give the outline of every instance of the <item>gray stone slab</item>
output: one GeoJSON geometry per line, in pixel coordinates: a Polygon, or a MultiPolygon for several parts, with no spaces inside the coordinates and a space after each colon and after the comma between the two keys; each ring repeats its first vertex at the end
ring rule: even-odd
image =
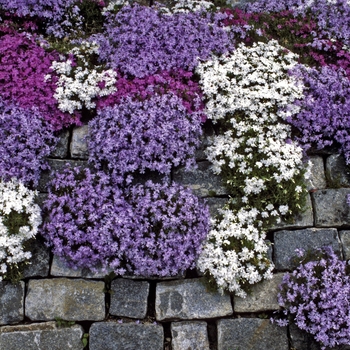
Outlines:
{"type": "Polygon", "coordinates": [[[52,159],[48,159],[48,163],[50,167],[51,170],[46,170],[42,172],[40,180],[39,179],[38,190],[41,192],[47,192],[47,183],[50,181],[51,177],[51,171],[61,171],[65,168],[66,164],[70,164],[73,167],[81,166],[84,167],[88,167],[88,162],[83,160],[70,160],[52,159]]]}
{"type": "Polygon", "coordinates": [[[82,343],[83,330],[80,325],[74,325],[68,328],[57,328],[54,322],[44,322],[46,323],[32,324],[28,325],[8,326],[0,327],[0,349],[5,350],[82,350],[84,347],[82,343]]]}
{"type": "Polygon", "coordinates": [[[197,162],[198,168],[187,172],[184,168],[179,168],[174,171],[173,177],[174,181],[192,189],[196,195],[201,197],[219,195],[225,195],[229,194],[223,183],[221,176],[215,175],[210,168],[211,167],[211,163],[207,161],[197,162]]]}
{"type": "Polygon", "coordinates": [[[209,207],[211,217],[215,217],[216,214],[218,214],[218,210],[223,208],[226,203],[227,203],[228,199],[224,198],[209,197],[205,199],[209,207]]]}
{"type": "Polygon", "coordinates": [[[106,277],[111,271],[107,271],[107,272],[103,270],[95,272],[89,270],[89,269],[85,268],[73,269],[68,267],[63,260],[62,260],[56,256],[53,256],[53,260],[52,260],[50,273],[52,276],[63,277],[78,277],[85,278],[102,279],[106,277]]]}
{"type": "Polygon", "coordinates": [[[339,234],[342,245],[343,258],[346,260],[349,260],[350,258],[350,230],[342,230],[344,231],[339,231],[339,234]]]}
{"type": "Polygon", "coordinates": [[[252,286],[250,292],[246,298],[241,298],[237,296],[234,296],[234,311],[239,313],[252,312],[259,312],[272,310],[276,310],[280,309],[278,302],[277,297],[279,290],[278,286],[282,283],[283,273],[274,274],[272,280],[265,280],[259,283],[252,286]]]}
{"type": "Polygon", "coordinates": [[[25,287],[25,283],[22,281],[16,284],[13,284],[7,281],[0,281],[0,323],[1,325],[17,323],[24,319],[24,301],[25,287]]]}
{"type": "Polygon", "coordinates": [[[289,326],[290,340],[292,349],[303,350],[321,350],[319,343],[315,341],[312,335],[304,331],[299,329],[295,324],[294,322],[290,322],[289,326]]]}
{"type": "Polygon", "coordinates": [[[202,131],[203,129],[203,134],[201,137],[201,143],[199,147],[197,149],[195,153],[195,157],[197,161],[206,160],[207,160],[207,157],[205,153],[206,148],[211,144],[211,140],[215,132],[211,124],[206,122],[203,126],[202,131]]]}
{"type": "Polygon", "coordinates": [[[196,350],[209,350],[209,344],[207,328],[207,323],[202,321],[187,321],[183,322],[175,322],[171,323],[171,328],[172,340],[171,344],[172,346],[172,350],[189,350],[187,349],[196,350]]]}
{"type": "Polygon", "coordinates": [[[32,241],[30,245],[28,250],[32,252],[32,256],[29,261],[29,264],[25,265],[23,272],[23,278],[36,277],[46,277],[49,275],[50,261],[50,252],[49,248],[45,246],[44,241],[37,239],[32,241]]]}
{"type": "Polygon", "coordinates": [[[253,318],[240,318],[236,319],[222,319],[217,322],[218,340],[218,350],[288,350],[289,348],[286,326],[283,328],[271,323],[270,320],[253,318]]]}
{"type": "Polygon", "coordinates": [[[208,292],[203,282],[204,281],[201,277],[200,279],[189,279],[181,281],[174,281],[157,283],[156,290],[156,319],[160,321],[168,320],[191,319],[197,319],[212,318],[231,315],[233,313],[230,296],[225,294],[223,295],[217,292],[208,292]]]}
{"type": "Polygon", "coordinates": [[[164,334],[162,325],[146,324],[137,324],[133,323],[121,324],[114,322],[99,322],[97,323],[93,323],[90,328],[89,337],[89,349],[92,350],[145,350],[163,350],[164,334]]]}
{"type": "Polygon", "coordinates": [[[67,158],[68,154],[68,149],[69,137],[70,135],[69,130],[64,130],[66,131],[61,131],[59,135],[58,134],[59,139],[55,149],[51,152],[50,157],[55,158],[63,158],[61,159],[67,158]]]}
{"type": "Polygon", "coordinates": [[[279,231],[274,233],[274,261],[276,269],[279,270],[291,269],[295,267],[291,260],[296,255],[295,250],[297,248],[306,250],[320,248],[324,246],[331,246],[336,253],[341,257],[341,243],[336,229],[334,228],[323,229],[317,228],[306,229],[293,231],[285,230],[279,231]]]}
{"type": "Polygon", "coordinates": [[[291,228],[302,228],[313,227],[314,223],[314,219],[313,208],[311,198],[309,194],[307,194],[306,200],[306,204],[302,211],[294,216],[293,220],[289,222],[283,221],[279,222],[281,223],[277,223],[269,230],[274,230],[284,228],[284,229],[291,228]]]}
{"type": "Polygon", "coordinates": [[[306,182],[308,190],[323,189],[327,187],[327,184],[325,170],[325,166],[324,162],[323,157],[319,156],[310,156],[309,160],[310,160],[312,164],[310,180],[309,178],[306,182]]]}
{"type": "Polygon", "coordinates": [[[329,185],[328,187],[336,188],[343,187],[350,187],[350,174],[349,170],[346,165],[345,160],[343,155],[338,154],[334,154],[327,157],[326,162],[326,174],[329,185]]]}
{"type": "Polygon", "coordinates": [[[72,158],[85,159],[89,158],[88,145],[88,135],[89,131],[88,129],[88,125],[82,125],[84,126],[75,127],[72,132],[72,137],[70,145],[70,153],[72,158]]]}
{"type": "Polygon", "coordinates": [[[135,281],[128,279],[119,278],[111,281],[111,293],[110,308],[109,313],[112,315],[131,318],[142,319],[146,317],[147,309],[147,303],[149,292],[149,283],[146,281],[135,281]]]}
{"type": "Polygon", "coordinates": [[[346,188],[340,188],[338,189],[331,189],[315,191],[315,192],[311,194],[313,199],[315,215],[315,227],[335,227],[350,226],[350,206],[347,202],[347,195],[350,194],[350,189],[346,188]]]}
{"type": "Polygon", "coordinates": [[[54,279],[29,280],[27,293],[25,301],[25,315],[33,321],[41,321],[53,320],[57,317],[69,321],[79,321],[90,320],[94,321],[103,320],[105,316],[105,297],[104,290],[105,286],[104,282],[96,281],[88,281],[80,279],[74,279],[58,278],[54,279]]]}

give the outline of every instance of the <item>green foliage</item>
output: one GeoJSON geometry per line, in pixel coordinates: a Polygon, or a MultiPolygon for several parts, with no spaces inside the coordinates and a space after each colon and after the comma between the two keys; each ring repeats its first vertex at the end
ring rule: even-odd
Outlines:
{"type": "Polygon", "coordinates": [[[69,321],[62,319],[58,317],[55,317],[56,326],[59,328],[68,328],[74,325],[75,323],[75,321],[69,321]]]}
{"type": "Polygon", "coordinates": [[[89,339],[89,335],[88,333],[84,333],[83,337],[82,338],[82,343],[85,349],[87,347],[89,339]]]}
{"type": "Polygon", "coordinates": [[[29,221],[29,214],[23,212],[19,213],[16,211],[12,210],[9,215],[3,215],[3,223],[8,229],[9,235],[15,235],[19,233],[19,229],[23,226],[27,226],[29,221]]]}

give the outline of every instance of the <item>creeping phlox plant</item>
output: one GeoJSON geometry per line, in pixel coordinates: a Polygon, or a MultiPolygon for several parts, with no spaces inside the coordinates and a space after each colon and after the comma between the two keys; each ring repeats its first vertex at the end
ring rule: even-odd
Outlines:
{"type": "Polygon", "coordinates": [[[299,111],[299,107],[292,102],[302,97],[303,87],[297,80],[288,74],[288,69],[294,67],[296,56],[283,50],[276,41],[271,41],[267,44],[259,43],[248,47],[242,44],[229,56],[215,57],[210,61],[201,63],[197,69],[204,94],[207,100],[205,112],[224,132],[213,138],[212,143],[206,150],[208,159],[213,163],[214,173],[222,174],[233,198],[221,217],[216,219],[198,264],[200,269],[209,273],[221,289],[226,288],[244,296],[240,286],[254,283],[271,274],[271,269],[264,254],[267,249],[264,239],[265,234],[262,230],[272,224],[278,219],[286,218],[301,209],[304,204],[306,191],[304,182],[305,172],[302,149],[291,138],[291,127],[286,122],[287,117],[291,117],[299,111]],[[251,217],[248,222],[245,216],[251,217]]]}
{"type": "Polygon", "coordinates": [[[177,274],[195,266],[195,262],[208,229],[208,207],[203,204],[187,189],[175,184],[154,184],[150,181],[143,185],[134,185],[122,191],[109,176],[102,172],[92,173],[89,169],[72,168],[67,167],[62,173],[56,173],[50,185],[50,192],[44,206],[50,219],[44,223],[43,233],[52,247],[54,254],[66,260],[71,267],[86,267],[94,270],[99,267],[106,271],[111,270],[120,275],[127,273],[148,276],[169,276],[177,274]]]}
{"type": "Polygon", "coordinates": [[[41,220],[41,211],[39,206],[35,202],[35,197],[37,193],[27,188],[20,182],[13,178],[9,181],[0,180],[0,282],[4,278],[17,279],[19,271],[19,265],[26,262],[31,256],[31,252],[26,250],[26,244],[36,236],[41,220]]]}
{"type": "Polygon", "coordinates": [[[272,320],[281,326],[284,326],[288,324],[287,316],[294,321],[299,328],[311,334],[317,342],[321,344],[322,349],[331,348],[337,345],[349,344],[350,340],[350,318],[349,313],[350,291],[350,279],[348,265],[347,261],[342,261],[333,251],[331,247],[325,247],[307,255],[303,250],[298,250],[298,255],[297,260],[299,264],[292,272],[284,275],[280,288],[280,292],[278,297],[279,303],[284,309],[283,311],[285,318],[272,320]]]}

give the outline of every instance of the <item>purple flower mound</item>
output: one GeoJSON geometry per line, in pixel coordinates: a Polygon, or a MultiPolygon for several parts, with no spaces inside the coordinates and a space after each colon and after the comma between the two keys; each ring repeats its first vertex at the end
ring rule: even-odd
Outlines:
{"type": "Polygon", "coordinates": [[[13,176],[28,186],[37,185],[39,180],[41,171],[48,168],[45,158],[50,154],[57,141],[47,123],[43,122],[42,117],[38,111],[34,109],[22,109],[16,106],[7,104],[0,99],[0,177],[8,182],[13,176]]]}
{"type": "Polygon", "coordinates": [[[305,98],[295,103],[301,106],[301,112],[288,121],[297,128],[298,132],[296,138],[306,150],[315,144],[318,150],[333,144],[334,140],[339,144],[340,150],[344,153],[347,164],[350,164],[350,81],[347,76],[346,72],[342,69],[335,70],[326,66],[323,67],[319,70],[300,66],[296,69],[292,73],[303,79],[306,89],[304,93],[305,98]]]}
{"type": "Polygon", "coordinates": [[[195,261],[200,252],[203,241],[207,235],[209,227],[209,208],[203,203],[189,190],[177,184],[156,184],[149,181],[144,185],[139,184],[130,188],[127,197],[134,209],[134,215],[138,217],[139,225],[128,238],[127,258],[130,265],[129,269],[134,275],[151,276],[173,276],[183,272],[187,269],[195,267],[195,261]]]}
{"type": "MultiPolygon", "coordinates": [[[[350,277],[348,274],[348,265],[345,261],[341,261],[336,255],[330,247],[326,247],[316,252],[316,256],[312,257],[305,256],[305,252],[299,251],[299,259],[300,265],[291,273],[284,275],[282,283],[280,287],[279,304],[285,308],[284,314],[291,317],[299,328],[306,331],[314,336],[315,340],[319,342],[324,350],[327,347],[333,348],[335,345],[350,344],[350,314],[349,310],[350,296],[350,277]]],[[[277,324],[282,325],[288,324],[285,320],[275,320],[277,324]]]]}
{"type": "Polygon", "coordinates": [[[57,52],[47,52],[35,42],[35,38],[25,33],[15,33],[5,35],[0,38],[0,93],[2,98],[7,101],[14,102],[23,108],[28,108],[37,107],[45,119],[50,122],[54,129],[58,130],[64,127],[75,123],[79,124],[78,118],[62,112],[58,109],[58,105],[54,96],[57,78],[53,77],[52,81],[46,81],[45,76],[49,74],[52,61],[60,59],[57,52]]]}
{"type": "Polygon", "coordinates": [[[192,71],[197,64],[198,59],[209,59],[212,52],[222,54],[234,49],[233,41],[228,32],[220,25],[220,21],[228,16],[223,13],[212,14],[208,13],[185,13],[169,15],[161,14],[155,9],[135,4],[133,7],[125,6],[115,15],[110,15],[107,19],[104,33],[95,37],[100,47],[99,54],[101,60],[107,63],[108,68],[114,68],[126,75],[130,75],[140,78],[162,71],[170,71],[176,68],[192,71]]]}
{"type": "Polygon", "coordinates": [[[195,113],[189,115],[180,98],[171,94],[166,94],[161,96],[155,95],[143,101],[133,101],[130,97],[123,100],[120,104],[100,110],[97,115],[89,124],[89,161],[98,168],[105,165],[118,176],[125,176],[137,171],[144,173],[146,169],[166,174],[170,173],[172,166],[184,165],[188,168],[195,165],[194,155],[195,149],[199,142],[199,138],[202,132],[200,116],[195,113]]]}
{"type": "Polygon", "coordinates": [[[67,167],[62,173],[56,173],[50,184],[49,195],[43,207],[48,216],[41,232],[51,247],[54,254],[66,261],[71,268],[88,268],[93,271],[98,268],[113,268],[116,274],[125,274],[125,253],[128,248],[130,234],[138,229],[137,221],[133,217],[133,209],[125,200],[121,190],[111,184],[110,178],[101,172],[94,174],[88,169],[72,168],[67,167]]]}

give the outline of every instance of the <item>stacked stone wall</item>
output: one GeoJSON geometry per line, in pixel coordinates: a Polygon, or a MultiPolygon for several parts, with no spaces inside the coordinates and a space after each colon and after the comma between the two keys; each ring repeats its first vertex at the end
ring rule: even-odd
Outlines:
{"type": "MultiPolygon", "coordinates": [[[[7,350],[35,349],[48,350],[82,349],[99,350],[129,349],[160,350],[247,350],[295,350],[320,349],[307,335],[292,326],[282,328],[270,323],[269,319],[279,307],[277,300],[278,287],[284,272],[293,268],[291,261],[295,248],[315,248],[330,244],[340,257],[350,260],[350,209],[345,197],[350,193],[350,179],[343,158],[337,154],[327,153],[311,155],[310,159],[313,164],[312,176],[308,184],[309,195],[305,211],[296,217],[293,223],[282,223],[272,228],[267,236],[272,244],[269,254],[276,267],[273,279],[253,286],[251,294],[245,299],[208,290],[203,277],[196,271],[190,271],[175,278],[149,280],[135,276],[120,277],[67,268],[64,263],[51,254],[39,238],[33,250],[33,258],[25,270],[22,281],[15,285],[4,281],[0,283],[0,349],[7,350]],[[88,345],[84,347],[82,339],[88,340],[88,345]]],[[[212,131],[208,130],[203,140],[203,148],[197,151],[198,170],[187,172],[180,168],[173,171],[172,180],[192,188],[196,195],[207,198],[212,214],[226,202],[227,193],[220,178],[211,172],[209,162],[205,160],[203,149],[212,131]]],[[[74,128],[61,134],[59,145],[49,160],[52,169],[61,169],[66,163],[87,166],[87,126],[74,128]]],[[[44,200],[49,173],[44,173],[40,183],[40,204],[44,200]]]]}

